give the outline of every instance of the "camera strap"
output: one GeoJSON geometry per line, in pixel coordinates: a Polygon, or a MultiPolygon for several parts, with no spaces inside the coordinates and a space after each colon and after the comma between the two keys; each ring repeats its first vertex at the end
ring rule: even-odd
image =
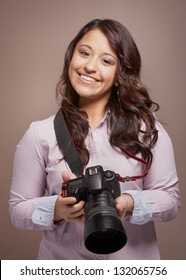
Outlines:
{"type": "Polygon", "coordinates": [[[73,173],[77,176],[81,176],[83,174],[84,168],[83,162],[79,156],[71,137],[65,122],[63,114],[61,109],[59,109],[54,119],[54,127],[57,141],[59,148],[63,154],[65,159],[67,162],[72,172],[73,173]]]}
{"type": "Polygon", "coordinates": [[[117,179],[121,182],[133,181],[137,181],[135,180],[140,179],[146,176],[147,175],[150,168],[149,164],[148,163],[148,162],[143,159],[136,156],[128,152],[125,152],[125,154],[137,161],[140,162],[145,165],[145,169],[143,173],[138,175],[133,176],[129,176],[121,177],[117,172],[116,175],[117,179]]]}
{"type": "MultiPolygon", "coordinates": [[[[79,177],[83,175],[84,167],[84,165],[79,155],[73,142],[65,122],[63,114],[61,109],[60,108],[54,119],[54,126],[57,142],[59,147],[73,174],[74,174],[79,177]]],[[[123,153],[131,158],[140,162],[145,165],[145,169],[143,173],[139,175],[133,176],[129,176],[121,177],[117,172],[116,175],[117,179],[121,182],[132,181],[136,181],[134,180],[140,179],[146,176],[148,172],[150,167],[148,163],[144,160],[128,152],[123,153]]]]}

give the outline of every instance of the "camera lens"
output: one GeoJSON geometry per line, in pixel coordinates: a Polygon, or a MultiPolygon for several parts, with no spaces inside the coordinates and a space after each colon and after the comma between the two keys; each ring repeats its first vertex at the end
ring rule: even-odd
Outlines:
{"type": "Polygon", "coordinates": [[[118,213],[116,209],[116,203],[115,199],[120,195],[120,186],[114,172],[109,170],[103,171],[102,166],[95,166],[86,169],[85,177],[84,175],[82,182],[83,187],[87,190],[86,202],[85,207],[85,224],[84,231],[85,247],[90,251],[97,254],[106,254],[113,253],[119,250],[126,244],[127,240],[127,236],[124,228],[118,213]]]}
{"type": "Polygon", "coordinates": [[[103,238],[109,239],[108,238],[110,239],[113,238],[117,235],[117,230],[108,228],[106,229],[101,229],[94,233],[93,232],[93,237],[96,238],[100,238],[98,239],[103,238]]]}
{"type": "Polygon", "coordinates": [[[107,191],[104,191],[96,195],[90,194],[88,196],[87,203],[85,207],[85,215],[86,219],[84,231],[85,239],[85,245],[88,250],[94,253],[101,254],[107,254],[112,253],[121,249],[125,245],[127,241],[127,237],[122,223],[117,211],[115,207],[115,201],[111,193],[107,191]]]}
{"type": "Polygon", "coordinates": [[[85,245],[88,250],[94,253],[101,254],[107,254],[115,252],[119,250],[125,245],[127,241],[127,237],[121,221],[118,216],[110,213],[103,213],[103,212],[89,218],[86,223],[85,226],[85,245]]]}

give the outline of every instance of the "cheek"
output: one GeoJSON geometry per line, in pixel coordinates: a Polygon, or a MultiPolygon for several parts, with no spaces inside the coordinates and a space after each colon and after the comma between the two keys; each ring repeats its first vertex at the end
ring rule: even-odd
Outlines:
{"type": "Polygon", "coordinates": [[[74,56],[71,61],[69,67],[69,72],[68,70],[69,77],[70,79],[75,78],[73,77],[77,74],[78,70],[82,67],[82,61],[78,59],[74,56]]]}
{"type": "Polygon", "coordinates": [[[76,70],[78,68],[82,65],[82,61],[81,58],[79,58],[75,53],[72,58],[70,63],[70,67],[72,70],[76,70]]]}
{"type": "Polygon", "coordinates": [[[74,75],[74,68],[73,61],[71,61],[68,72],[69,78],[71,83],[73,81],[74,75]]]}

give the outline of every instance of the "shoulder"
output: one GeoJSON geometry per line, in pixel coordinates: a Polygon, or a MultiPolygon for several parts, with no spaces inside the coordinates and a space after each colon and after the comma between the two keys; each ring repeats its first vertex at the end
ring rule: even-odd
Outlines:
{"type": "Polygon", "coordinates": [[[46,119],[40,120],[39,120],[32,122],[25,133],[19,144],[23,145],[27,145],[27,147],[34,147],[40,150],[41,149],[47,150],[54,146],[55,144],[56,146],[56,139],[54,127],[54,121],[55,115],[53,115],[46,119]]]}
{"type": "Polygon", "coordinates": [[[167,131],[166,130],[165,126],[162,124],[157,120],[156,119],[155,125],[158,132],[158,140],[165,142],[171,142],[171,139],[167,131]]]}
{"type": "Polygon", "coordinates": [[[46,135],[47,137],[50,136],[52,131],[54,131],[54,121],[55,115],[50,116],[49,118],[41,120],[38,120],[31,123],[29,129],[33,130],[33,131],[41,136],[44,135],[42,136],[46,135]]]}
{"type": "Polygon", "coordinates": [[[50,146],[56,144],[56,139],[54,127],[54,121],[55,115],[53,115],[46,119],[40,120],[35,121],[30,124],[29,131],[30,129],[41,146],[45,145],[50,146]]]}
{"type": "Polygon", "coordinates": [[[158,138],[156,143],[153,149],[154,152],[158,152],[162,154],[163,155],[167,154],[172,155],[174,154],[173,143],[172,145],[172,140],[166,129],[166,126],[165,126],[158,121],[156,121],[156,128],[158,131],[158,138]]]}
{"type": "MultiPolygon", "coordinates": [[[[153,151],[157,149],[172,149],[172,141],[169,134],[168,133],[166,129],[166,126],[161,123],[155,116],[155,129],[157,130],[158,134],[158,138],[155,144],[155,145],[152,150],[153,151]]],[[[146,131],[146,126],[144,122],[142,122],[141,126],[141,130],[144,131],[146,131]]],[[[142,135],[139,136],[142,137],[142,135]]]]}

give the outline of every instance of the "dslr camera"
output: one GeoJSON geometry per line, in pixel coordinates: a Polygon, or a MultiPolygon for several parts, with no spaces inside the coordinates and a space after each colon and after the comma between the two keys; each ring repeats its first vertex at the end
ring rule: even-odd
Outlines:
{"type": "Polygon", "coordinates": [[[82,200],[86,202],[85,205],[85,216],[84,237],[85,247],[90,251],[94,253],[101,254],[107,254],[115,252],[121,249],[125,245],[127,241],[127,237],[122,223],[118,213],[115,207],[116,203],[115,199],[120,195],[120,185],[115,173],[109,170],[104,171],[101,165],[86,168],[85,175],[79,178],[70,180],[66,182],[66,195],[74,197],[77,199],[77,203],[82,200]]]}

